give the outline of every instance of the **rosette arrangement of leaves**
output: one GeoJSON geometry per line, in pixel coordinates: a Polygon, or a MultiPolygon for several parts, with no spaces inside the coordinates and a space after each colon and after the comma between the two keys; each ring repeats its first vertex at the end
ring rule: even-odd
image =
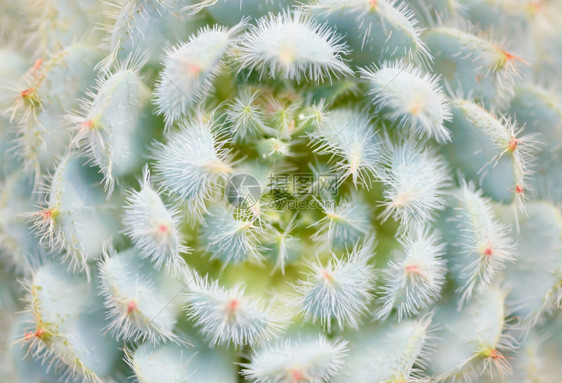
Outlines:
{"type": "Polygon", "coordinates": [[[562,27],[562,0],[0,0],[0,370],[0,381],[22,383],[80,382],[205,383],[251,383],[562,382],[562,27]]]}

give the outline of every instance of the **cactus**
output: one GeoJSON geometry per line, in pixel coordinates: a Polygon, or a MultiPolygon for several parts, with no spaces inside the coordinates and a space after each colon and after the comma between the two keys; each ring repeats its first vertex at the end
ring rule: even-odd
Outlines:
{"type": "Polygon", "coordinates": [[[562,171],[561,3],[557,0],[26,0],[0,2],[0,322],[0,381],[21,382],[265,383],[554,382],[562,380],[562,171]]]}

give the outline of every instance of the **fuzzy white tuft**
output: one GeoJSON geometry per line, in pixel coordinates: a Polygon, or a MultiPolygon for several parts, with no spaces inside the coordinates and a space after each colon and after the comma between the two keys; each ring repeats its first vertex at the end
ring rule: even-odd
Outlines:
{"type": "Polygon", "coordinates": [[[106,330],[118,340],[134,341],[147,340],[152,343],[158,343],[166,340],[178,342],[178,338],[172,331],[176,321],[175,315],[177,311],[173,305],[168,305],[161,310],[161,305],[169,300],[169,296],[164,293],[159,276],[143,264],[134,259],[136,255],[133,251],[129,250],[118,254],[105,254],[103,259],[99,263],[100,288],[107,311],[107,318],[109,323],[106,330]]]}
{"type": "Polygon", "coordinates": [[[516,246],[510,235],[510,228],[497,221],[489,199],[485,198],[480,190],[476,190],[473,184],[463,183],[462,188],[457,192],[458,206],[456,210],[456,216],[452,219],[457,226],[461,239],[454,245],[458,251],[455,264],[459,269],[459,275],[464,284],[458,289],[462,294],[460,304],[470,298],[475,287],[485,287],[491,285],[499,271],[504,270],[506,262],[514,262],[516,254],[516,246]]]}
{"type": "Polygon", "coordinates": [[[311,225],[319,228],[311,238],[323,247],[341,249],[352,246],[367,235],[370,234],[374,235],[374,230],[370,222],[371,208],[362,199],[358,194],[352,194],[350,199],[342,199],[338,204],[333,200],[328,200],[320,201],[322,209],[325,214],[323,218],[311,225]]]}
{"type": "Polygon", "coordinates": [[[165,121],[168,127],[178,120],[182,116],[187,115],[190,108],[200,101],[210,92],[214,78],[219,74],[224,58],[233,42],[233,35],[242,28],[244,24],[240,24],[230,29],[223,27],[203,28],[187,42],[178,44],[175,48],[168,50],[163,61],[164,68],[161,72],[154,92],[158,113],[164,115],[165,121]]]}
{"type": "Polygon", "coordinates": [[[188,207],[191,214],[196,215],[205,210],[205,202],[218,192],[218,182],[232,172],[230,160],[230,151],[224,147],[226,142],[217,133],[212,131],[214,122],[212,117],[206,121],[202,115],[197,118],[185,121],[181,125],[181,129],[168,135],[167,144],[157,143],[152,157],[157,161],[154,166],[157,179],[164,189],[173,198],[182,202],[187,201],[188,207]]]}
{"type": "Polygon", "coordinates": [[[355,187],[359,182],[367,187],[371,185],[373,174],[380,161],[380,140],[365,114],[347,109],[333,111],[325,115],[317,129],[310,134],[313,140],[314,152],[325,155],[336,156],[340,158],[334,165],[335,170],[343,174],[341,182],[351,175],[355,187]]]}
{"type": "Polygon", "coordinates": [[[211,282],[206,279],[199,278],[194,285],[186,295],[188,316],[196,321],[196,325],[201,328],[202,333],[210,339],[211,346],[233,344],[237,347],[241,347],[245,345],[252,345],[264,341],[269,341],[277,337],[284,328],[284,318],[272,310],[273,301],[267,306],[259,299],[246,296],[244,287],[238,285],[228,290],[221,287],[217,281],[211,282]]]}
{"type": "Polygon", "coordinates": [[[339,259],[333,255],[326,267],[318,263],[312,265],[312,270],[305,281],[301,280],[295,288],[301,294],[298,303],[306,321],[311,320],[315,324],[318,320],[330,333],[333,323],[342,331],[345,327],[358,328],[361,315],[365,313],[372,296],[375,278],[374,269],[368,262],[374,255],[374,241],[369,241],[361,245],[357,245],[346,260],[339,259]]]}
{"type": "Polygon", "coordinates": [[[251,92],[247,88],[241,91],[239,96],[229,103],[226,113],[226,122],[229,124],[235,141],[249,141],[263,133],[270,130],[266,125],[265,120],[265,114],[260,106],[255,103],[258,96],[258,92],[251,92]]]}
{"type": "Polygon", "coordinates": [[[204,246],[206,251],[210,253],[212,258],[221,260],[225,266],[230,263],[234,264],[244,262],[248,260],[255,262],[260,262],[263,258],[260,252],[258,237],[263,234],[263,229],[260,224],[259,220],[255,217],[253,213],[236,212],[224,206],[215,206],[210,210],[210,214],[206,218],[206,226],[203,227],[201,233],[201,241],[204,246]]]}
{"type": "Polygon", "coordinates": [[[446,163],[433,149],[421,145],[412,139],[401,139],[398,144],[393,144],[387,136],[383,150],[384,158],[384,168],[379,171],[379,176],[385,186],[384,194],[385,200],[382,205],[386,208],[381,215],[384,221],[391,216],[400,223],[402,227],[407,227],[410,223],[432,221],[436,210],[444,209],[445,199],[444,201],[445,188],[450,185],[450,178],[446,163]]]}
{"type": "Polygon", "coordinates": [[[179,230],[180,220],[180,211],[168,208],[162,201],[157,191],[153,189],[150,183],[150,173],[145,166],[140,191],[131,191],[128,196],[123,219],[123,223],[126,229],[126,233],[131,239],[142,256],[151,259],[157,271],[163,266],[167,272],[179,273],[186,264],[180,254],[188,251],[187,247],[183,245],[184,240],[179,230]]]}
{"type": "Polygon", "coordinates": [[[403,250],[395,260],[389,262],[384,274],[385,284],[382,288],[382,299],[384,304],[377,315],[377,319],[386,318],[394,307],[397,311],[398,320],[417,315],[436,301],[440,296],[441,289],[445,281],[446,267],[443,257],[445,246],[437,232],[432,232],[420,225],[398,238],[403,250]]]}
{"type": "Polygon", "coordinates": [[[352,71],[344,62],[342,56],[348,53],[346,45],[341,42],[341,37],[337,35],[326,25],[320,25],[308,18],[300,10],[292,13],[271,14],[258,20],[257,26],[251,26],[249,31],[240,37],[237,49],[239,53],[238,59],[242,68],[257,69],[262,77],[266,74],[273,78],[294,79],[299,81],[303,78],[313,81],[320,81],[331,75],[352,75],[352,71]]]}
{"type": "Polygon", "coordinates": [[[316,340],[310,338],[294,341],[288,339],[258,350],[252,355],[250,363],[242,364],[243,368],[241,374],[254,383],[291,383],[303,381],[310,383],[324,383],[329,381],[343,366],[347,350],[347,341],[331,341],[321,336],[316,340]]]}
{"type": "Polygon", "coordinates": [[[274,238],[273,243],[264,245],[266,251],[269,250],[269,253],[275,255],[275,265],[273,270],[280,270],[283,276],[285,273],[285,269],[290,257],[295,249],[298,248],[299,243],[299,239],[290,233],[295,229],[296,225],[295,220],[297,216],[295,214],[291,220],[283,230],[279,230],[272,226],[268,226],[268,230],[265,235],[268,238],[274,238]]]}
{"type": "Polygon", "coordinates": [[[114,72],[107,72],[98,78],[95,88],[87,93],[89,99],[81,102],[82,113],[78,115],[68,115],[67,119],[72,123],[72,129],[75,133],[72,144],[83,149],[92,163],[99,167],[101,173],[104,177],[105,187],[110,195],[113,191],[116,175],[121,175],[130,171],[136,164],[135,156],[140,149],[135,148],[135,138],[140,134],[140,126],[143,115],[143,109],[148,103],[150,96],[150,92],[139,75],[139,70],[144,64],[143,59],[138,57],[133,57],[118,64],[114,72]]]}
{"type": "Polygon", "coordinates": [[[398,123],[402,129],[408,129],[421,137],[427,136],[441,143],[451,140],[450,132],[443,126],[444,121],[450,121],[451,113],[446,97],[439,84],[439,79],[436,75],[424,74],[419,68],[400,62],[386,63],[379,68],[365,69],[361,71],[363,78],[369,81],[372,100],[378,111],[383,111],[388,119],[398,123]]]}

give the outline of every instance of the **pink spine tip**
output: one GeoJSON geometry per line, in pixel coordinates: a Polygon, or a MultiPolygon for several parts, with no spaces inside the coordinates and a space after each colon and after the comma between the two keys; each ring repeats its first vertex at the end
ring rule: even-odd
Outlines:
{"type": "Polygon", "coordinates": [[[137,309],[137,306],[135,302],[134,301],[130,301],[127,306],[127,315],[128,315],[132,312],[137,309]]]}

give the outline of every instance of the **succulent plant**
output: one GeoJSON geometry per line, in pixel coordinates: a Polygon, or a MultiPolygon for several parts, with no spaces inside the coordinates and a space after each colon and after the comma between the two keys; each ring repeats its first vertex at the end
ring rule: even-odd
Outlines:
{"type": "Polygon", "coordinates": [[[562,75],[561,0],[79,0],[0,1],[0,323],[0,382],[276,383],[562,382],[562,75]]]}

